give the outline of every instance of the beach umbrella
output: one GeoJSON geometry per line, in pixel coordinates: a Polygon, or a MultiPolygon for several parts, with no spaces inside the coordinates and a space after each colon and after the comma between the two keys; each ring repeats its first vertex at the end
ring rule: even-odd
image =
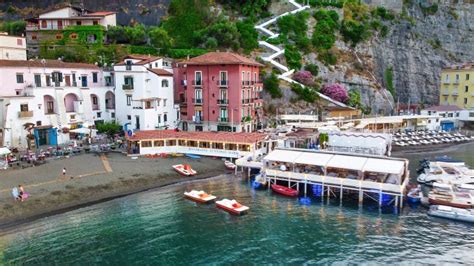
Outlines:
{"type": "Polygon", "coordinates": [[[0,150],[0,155],[4,156],[10,154],[11,152],[8,148],[4,147],[1,147],[0,150]]]}

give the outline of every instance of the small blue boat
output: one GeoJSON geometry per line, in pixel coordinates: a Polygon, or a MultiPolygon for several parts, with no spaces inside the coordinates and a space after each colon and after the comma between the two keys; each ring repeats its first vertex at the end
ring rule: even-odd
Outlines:
{"type": "Polygon", "coordinates": [[[423,196],[423,194],[421,190],[421,186],[419,185],[416,187],[411,189],[407,194],[407,202],[412,204],[416,204],[420,203],[423,196]]]}
{"type": "Polygon", "coordinates": [[[252,188],[257,189],[265,189],[267,187],[267,183],[264,177],[260,174],[259,174],[255,176],[255,180],[252,181],[252,188]]]}
{"type": "Polygon", "coordinates": [[[186,158],[187,157],[194,159],[200,159],[201,157],[201,156],[193,154],[186,154],[186,158]]]}

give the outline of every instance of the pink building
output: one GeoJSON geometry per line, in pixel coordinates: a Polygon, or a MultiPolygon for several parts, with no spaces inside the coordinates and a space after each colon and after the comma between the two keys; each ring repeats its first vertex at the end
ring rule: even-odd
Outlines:
{"type": "Polygon", "coordinates": [[[223,131],[250,132],[257,129],[262,113],[262,100],[260,96],[263,87],[259,77],[259,70],[263,65],[251,59],[229,52],[212,52],[178,63],[175,68],[174,77],[176,86],[175,99],[180,106],[181,120],[180,129],[192,131],[223,131]]]}

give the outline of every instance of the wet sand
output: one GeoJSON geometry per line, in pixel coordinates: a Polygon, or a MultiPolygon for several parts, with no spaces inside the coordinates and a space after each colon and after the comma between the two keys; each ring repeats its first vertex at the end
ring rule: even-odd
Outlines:
{"type": "Polygon", "coordinates": [[[111,153],[106,156],[100,156],[93,154],[86,154],[66,159],[53,160],[43,165],[24,169],[0,171],[1,180],[0,187],[0,230],[26,223],[36,219],[64,212],[139,192],[182,182],[213,177],[228,172],[225,168],[222,160],[210,158],[192,159],[186,157],[166,158],[139,158],[134,160],[124,155],[116,153],[111,153]],[[199,175],[191,177],[184,177],[173,170],[171,165],[189,162],[199,175]],[[11,194],[11,188],[21,183],[30,197],[24,202],[15,201],[11,194]],[[62,167],[67,167],[67,176],[62,176],[62,167]]]}

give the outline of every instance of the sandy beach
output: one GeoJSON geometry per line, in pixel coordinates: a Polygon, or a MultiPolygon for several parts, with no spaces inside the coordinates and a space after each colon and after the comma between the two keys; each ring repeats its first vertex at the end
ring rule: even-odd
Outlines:
{"type": "Polygon", "coordinates": [[[106,155],[86,154],[63,159],[52,160],[43,165],[24,169],[8,170],[1,172],[0,195],[0,230],[11,227],[43,217],[90,205],[135,193],[180,182],[201,179],[216,176],[226,172],[222,159],[209,158],[191,159],[186,157],[164,158],[147,158],[141,157],[135,160],[122,154],[116,153],[110,153],[106,155]],[[198,175],[191,177],[184,177],[175,172],[171,166],[180,163],[190,163],[194,169],[198,171],[198,175]],[[25,191],[31,195],[26,201],[22,202],[15,201],[11,194],[11,188],[20,184],[24,185],[25,191]],[[65,166],[68,173],[63,177],[62,170],[65,166]]]}

